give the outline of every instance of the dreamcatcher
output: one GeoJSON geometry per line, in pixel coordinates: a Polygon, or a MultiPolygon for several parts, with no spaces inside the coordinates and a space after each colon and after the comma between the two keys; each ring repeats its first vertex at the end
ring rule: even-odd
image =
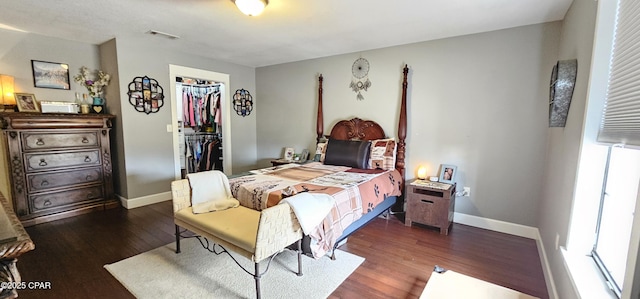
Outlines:
{"type": "Polygon", "coordinates": [[[353,78],[350,84],[350,88],[357,93],[357,100],[365,100],[361,93],[362,90],[366,91],[372,85],[368,77],[369,67],[369,62],[363,58],[359,58],[353,63],[352,70],[353,78]]]}

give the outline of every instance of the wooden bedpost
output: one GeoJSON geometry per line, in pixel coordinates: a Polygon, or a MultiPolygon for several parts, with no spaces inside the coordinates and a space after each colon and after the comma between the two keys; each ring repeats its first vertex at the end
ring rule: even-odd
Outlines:
{"type": "Polygon", "coordinates": [[[317,130],[317,143],[319,143],[323,136],[323,105],[322,101],[323,87],[322,88],[323,82],[323,77],[321,73],[319,77],[318,96],[317,121],[316,132],[317,130]]]}
{"type": "Polygon", "coordinates": [[[398,128],[398,142],[396,162],[396,168],[400,173],[402,177],[403,181],[401,186],[401,190],[404,194],[405,176],[405,148],[406,144],[405,142],[407,130],[407,115],[406,108],[407,86],[408,86],[407,79],[408,71],[409,69],[407,65],[404,66],[403,73],[402,92],[400,112],[398,128]]]}

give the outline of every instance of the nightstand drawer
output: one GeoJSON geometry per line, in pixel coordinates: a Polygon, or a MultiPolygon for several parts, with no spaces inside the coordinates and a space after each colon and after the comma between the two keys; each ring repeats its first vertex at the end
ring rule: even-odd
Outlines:
{"type": "MultiPolygon", "coordinates": [[[[421,224],[434,226],[439,224],[442,213],[443,205],[441,201],[423,198],[413,198],[408,201],[408,213],[410,213],[410,219],[415,222],[421,223],[421,224]]],[[[446,209],[448,209],[448,203],[447,206],[444,206],[446,214],[446,209]]]]}

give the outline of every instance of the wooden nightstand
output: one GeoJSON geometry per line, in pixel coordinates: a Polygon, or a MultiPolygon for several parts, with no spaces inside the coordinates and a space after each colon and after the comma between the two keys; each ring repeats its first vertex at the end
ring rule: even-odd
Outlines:
{"type": "Polygon", "coordinates": [[[298,164],[304,164],[308,162],[309,162],[309,160],[305,161],[297,161],[281,159],[274,159],[270,161],[272,164],[272,166],[276,166],[293,163],[298,164]]]}
{"type": "Polygon", "coordinates": [[[272,164],[272,166],[277,166],[287,164],[293,162],[283,159],[274,159],[270,161],[272,164]]]}
{"type": "Polygon", "coordinates": [[[446,190],[421,185],[409,184],[407,187],[407,207],[405,219],[405,226],[411,226],[413,221],[414,222],[439,228],[441,234],[447,235],[453,219],[455,200],[456,184],[452,185],[446,190]]]}

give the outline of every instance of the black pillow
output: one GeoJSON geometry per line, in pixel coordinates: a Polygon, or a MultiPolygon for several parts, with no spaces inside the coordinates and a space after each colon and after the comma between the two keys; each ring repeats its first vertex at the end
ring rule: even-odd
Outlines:
{"type": "Polygon", "coordinates": [[[351,168],[367,169],[369,160],[370,148],[370,141],[358,141],[342,140],[330,139],[327,144],[326,153],[324,164],[342,166],[353,167],[351,168]]]}

